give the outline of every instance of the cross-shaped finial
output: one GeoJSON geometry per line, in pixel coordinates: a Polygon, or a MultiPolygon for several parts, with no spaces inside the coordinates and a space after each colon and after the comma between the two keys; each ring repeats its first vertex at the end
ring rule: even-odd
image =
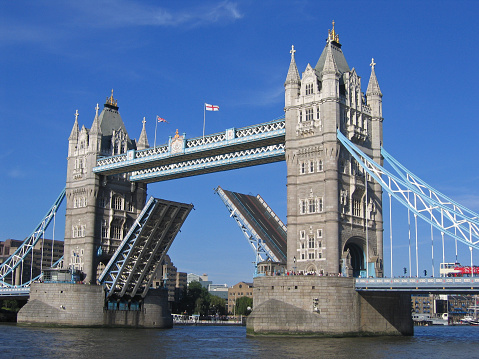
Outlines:
{"type": "Polygon", "coordinates": [[[96,117],[98,117],[99,104],[97,103],[95,108],[96,112],[96,117]]]}
{"type": "Polygon", "coordinates": [[[146,120],[144,116],[142,121],[143,125],[144,126],[145,126],[146,120]]]}
{"type": "Polygon", "coordinates": [[[79,115],[78,110],[76,110],[75,115],[75,121],[77,121],[79,115]]]}
{"type": "Polygon", "coordinates": [[[294,55],[296,51],[294,48],[294,46],[293,44],[290,51],[292,58],[294,58],[294,55]]]}
{"type": "Polygon", "coordinates": [[[373,57],[370,65],[372,68],[373,71],[376,64],[374,61],[374,59],[373,57]]]}

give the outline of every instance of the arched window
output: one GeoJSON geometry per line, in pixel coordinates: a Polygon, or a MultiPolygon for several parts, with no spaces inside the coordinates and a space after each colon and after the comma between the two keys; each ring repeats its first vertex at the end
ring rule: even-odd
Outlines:
{"type": "Polygon", "coordinates": [[[123,198],[119,196],[114,196],[113,199],[113,209],[118,210],[123,210],[123,198]]]}

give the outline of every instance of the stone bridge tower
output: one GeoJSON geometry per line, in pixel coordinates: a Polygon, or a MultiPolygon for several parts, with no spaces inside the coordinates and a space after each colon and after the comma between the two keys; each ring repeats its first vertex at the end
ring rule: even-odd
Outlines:
{"type": "Polygon", "coordinates": [[[102,112],[98,114],[99,108],[97,104],[94,119],[90,130],[82,126],[81,131],[78,122],[78,110],[75,116],[75,121],[69,139],[67,176],[66,183],[66,211],[64,253],[63,267],[77,269],[83,272],[86,282],[95,283],[98,275],[110,258],[144,206],[146,197],[146,184],[129,182],[129,174],[105,176],[95,174],[92,170],[100,156],[111,156],[125,153],[131,149],[143,149],[149,147],[145,129],[145,122],[138,142],[130,139],[118,110],[117,102],[113,97],[113,92],[107,99],[102,112]]]}
{"type": "Polygon", "coordinates": [[[295,49],[291,49],[291,61],[285,84],[286,157],[287,165],[287,221],[288,225],[287,242],[288,269],[292,270],[353,276],[383,276],[383,254],[382,191],[380,186],[372,181],[337,140],[337,129],[377,162],[381,163],[380,148],[382,144],[382,96],[374,70],[375,62],[370,63],[372,68],[366,95],[361,90],[361,79],[354,68],[350,69],[341,48],[338,35],[335,31],[334,27],[329,33],[322,53],[314,69],[309,63],[300,78],[295,60],[295,49]]]}

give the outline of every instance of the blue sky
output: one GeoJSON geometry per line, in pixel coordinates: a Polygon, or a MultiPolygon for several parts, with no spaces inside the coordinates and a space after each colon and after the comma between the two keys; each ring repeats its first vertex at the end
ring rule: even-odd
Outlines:
{"type": "MultiPolygon", "coordinates": [[[[158,125],[157,143],[163,143],[178,130],[189,138],[202,135],[204,101],[220,106],[220,111],[206,114],[206,134],[268,121],[283,115],[285,80],[290,60],[290,48],[294,43],[298,68],[301,73],[309,62],[314,66],[320,55],[333,19],[349,66],[357,69],[365,92],[369,77],[371,57],[377,63],[376,72],[383,95],[384,147],[408,168],[434,187],[473,210],[479,211],[477,159],[478,115],[474,109],[479,95],[477,81],[479,77],[477,36],[479,3],[475,1],[200,1],[178,1],[174,2],[110,0],[64,1],[19,1],[0,2],[0,184],[3,191],[0,213],[0,239],[26,237],[38,223],[65,185],[67,142],[78,108],[80,125],[91,126],[97,102],[102,106],[112,89],[130,137],[139,138],[142,117],[146,117],[149,140],[153,144],[156,114],[166,118],[170,123],[158,125]]],[[[286,164],[274,164],[148,185],[149,194],[166,199],[194,203],[195,207],[170,250],[172,260],[181,272],[207,273],[215,283],[233,284],[252,279],[254,253],[213,189],[219,185],[228,190],[261,195],[286,222],[286,164]]],[[[406,221],[394,225],[394,272],[407,265],[406,221]]],[[[385,228],[385,255],[388,269],[389,231],[385,228]]],[[[63,230],[59,217],[55,238],[63,238],[63,230]]],[[[424,244],[424,258],[430,257],[430,247],[424,244]]],[[[464,263],[470,260],[466,249],[464,263]]]]}

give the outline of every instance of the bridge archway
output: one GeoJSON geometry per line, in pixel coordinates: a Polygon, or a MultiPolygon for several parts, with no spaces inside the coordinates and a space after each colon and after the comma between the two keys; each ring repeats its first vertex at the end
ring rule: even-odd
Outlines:
{"type": "Polygon", "coordinates": [[[363,240],[357,237],[353,237],[348,240],[345,245],[343,251],[343,259],[346,263],[348,274],[354,277],[358,277],[361,275],[361,271],[365,270],[364,262],[363,240]]]}

